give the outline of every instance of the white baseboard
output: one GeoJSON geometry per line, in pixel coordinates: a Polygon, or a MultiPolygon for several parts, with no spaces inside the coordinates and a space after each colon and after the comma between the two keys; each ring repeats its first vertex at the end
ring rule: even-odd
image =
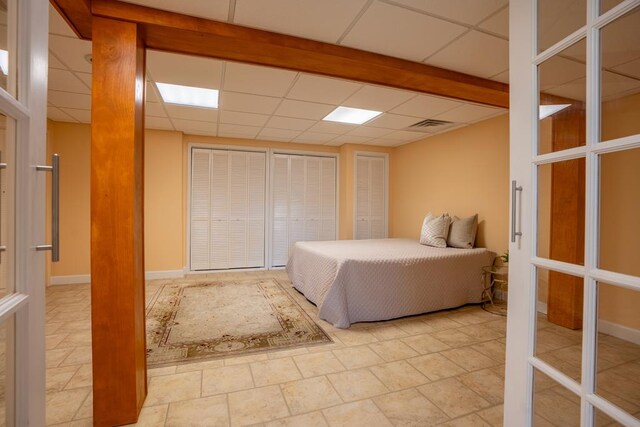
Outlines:
{"type": "Polygon", "coordinates": [[[640,330],[631,328],[623,325],[603,320],[598,320],[598,331],[602,333],[610,335],[621,339],[627,341],[640,345],[640,330]]]}
{"type": "MultiPolygon", "coordinates": [[[[69,275],[67,276],[51,276],[49,280],[49,285],[85,284],[91,282],[91,275],[69,275]]],[[[145,274],[145,280],[164,279],[183,278],[184,274],[183,270],[166,270],[162,271],[147,271],[145,274]]]]}
{"type": "Polygon", "coordinates": [[[544,303],[540,301],[538,301],[537,304],[537,311],[544,314],[547,314],[547,303],[544,303]]]}

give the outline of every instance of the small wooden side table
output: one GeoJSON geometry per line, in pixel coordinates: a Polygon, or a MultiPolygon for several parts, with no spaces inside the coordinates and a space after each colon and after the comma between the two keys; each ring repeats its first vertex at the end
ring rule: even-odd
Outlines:
{"type": "Polygon", "coordinates": [[[498,284],[505,288],[508,286],[508,266],[496,266],[492,265],[482,267],[484,279],[483,285],[484,287],[482,291],[481,298],[484,302],[489,302],[493,305],[495,305],[493,295],[495,286],[498,284]]]}

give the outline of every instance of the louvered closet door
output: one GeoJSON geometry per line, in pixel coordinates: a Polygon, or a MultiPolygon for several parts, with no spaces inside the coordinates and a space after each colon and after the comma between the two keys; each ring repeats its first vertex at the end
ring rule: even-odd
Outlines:
{"type": "Polygon", "coordinates": [[[191,207],[190,211],[191,221],[190,249],[192,270],[205,270],[210,268],[210,263],[209,259],[210,251],[210,216],[211,200],[210,196],[211,184],[211,166],[210,162],[211,156],[211,151],[194,149],[192,153],[191,182],[191,207]]]}
{"type": "Polygon", "coordinates": [[[305,210],[305,224],[304,241],[314,241],[319,240],[320,228],[320,219],[321,209],[320,211],[321,186],[320,165],[321,159],[312,157],[305,157],[305,200],[304,204],[305,210]]]}
{"type": "Polygon", "coordinates": [[[229,207],[229,155],[228,151],[215,150],[211,152],[211,179],[210,183],[211,189],[210,245],[209,264],[206,269],[223,269],[228,267],[229,263],[229,219],[228,215],[229,207]]]}
{"type": "Polygon", "coordinates": [[[369,218],[370,203],[369,200],[369,189],[370,183],[369,179],[370,159],[365,157],[358,156],[356,160],[356,204],[355,202],[356,210],[355,239],[369,239],[371,235],[370,231],[369,218]]]}
{"type": "Polygon", "coordinates": [[[321,180],[321,190],[320,194],[321,202],[321,212],[320,216],[321,220],[320,229],[319,240],[336,240],[337,225],[336,218],[337,214],[336,191],[336,158],[323,158],[320,160],[321,180]]]}
{"type": "Polygon", "coordinates": [[[296,241],[305,241],[305,158],[302,156],[290,156],[289,193],[289,205],[288,228],[288,243],[287,254],[289,254],[290,249],[296,241]]]}
{"type": "Polygon", "coordinates": [[[386,170],[386,159],[381,157],[371,157],[358,155],[356,158],[356,179],[355,204],[356,210],[355,239],[377,239],[386,237],[386,197],[385,192],[386,170]]]}
{"type": "Polygon", "coordinates": [[[289,156],[276,154],[273,159],[272,211],[272,219],[273,223],[272,234],[272,265],[277,266],[281,266],[286,264],[288,257],[289,244],[288,233],[289,192],[289,156]]]}
{"type": "Polygon", "coordinates": [[[250,267],[263,267],[265,264],[265,217],[266,183],[266,157],[265,153],[247,153],[248,175],[248,188],[247,231],[247,238],[246,259],[245,266],[250,267]]]}

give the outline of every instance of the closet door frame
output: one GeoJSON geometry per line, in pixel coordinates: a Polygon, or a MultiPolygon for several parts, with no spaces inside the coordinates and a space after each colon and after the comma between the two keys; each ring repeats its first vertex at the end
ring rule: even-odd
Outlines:
{"type": "Polygon", "coordinates": [[[275,155],[293,155],[319,157],[330,158],[334,158],[336,162],[336,199],[335,222],[336,226],[335,239],[337,240],[339,236],[339,220],[340,204],[339,206],[340,196],[339,192],[340,186],[340,153],[284,149],[272,149],[268,150],[268,174],[267,205],[267,218],[268,227],[266,244],[269,246],[266,251],[267,257],[267,268],[271,270],[281,270],[286,267],[273,267],[272,245],[273,217],[273,197],[272,190],[274,187],[273,183],[274,179],[274,172],[273,163],[275,159],[275,155]]]}
{"type": "Polygon", "coordinates": [[[357,163],[358,157],[365,157],[380,158],[384,159],[384,216],[385,238],[388,238],[389,232],[388,228],[389,198],[389,154],[387,153],[362,151],[354,151],[353,168],[353,220],[352,239],[356,240],[357,214],[357,163]]]}
{"type": "Polygon", "coordinates": [[[270,190],[271,186],[270,179],[271,173],[270,169],[271,163],[270,149],[261,147],[210,144],[202,143],[189,142],[187,146],[188,150],[187,157],[187,166],[186,170],[187,176],[186,207],[186,244],[184,273],[189,275],[198,274],[207,274],[213,271],[218,272],[241,271],[255,271],[268,270],[271,258],[270,249],[266,245],[270,243],[270,229],[271,225],[270,218],[271,199],[270,190]],[[191,213],[192,179],[192,155],[193,149],[204,149],[223,151],[252,152],[265,154],[265,190],[264,235],[267,236],[265,241],[265,263],[264,267],[254,268],[238,269],[196,270],[191,270],[191,213]]]}

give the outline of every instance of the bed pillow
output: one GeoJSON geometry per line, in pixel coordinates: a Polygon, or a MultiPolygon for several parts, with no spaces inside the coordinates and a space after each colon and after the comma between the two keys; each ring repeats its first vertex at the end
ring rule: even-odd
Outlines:
{"type": "Polygon", "coordinates": [[[452,218],[447,239],[447,246],[457,248],[469,249],[474,247],[478,224],[478,215],[476,214],[470,217],[461,219],[456,216],[452,218]]]}
{"type": "Polygon", "coordinates": [[[443,248],[447,247],[447,237],[449,229],[450,219],[449,215],[445,213],[435,218],[430,212],[424,219],[421,232],[420,243],[424,245],[443,248]]]}

